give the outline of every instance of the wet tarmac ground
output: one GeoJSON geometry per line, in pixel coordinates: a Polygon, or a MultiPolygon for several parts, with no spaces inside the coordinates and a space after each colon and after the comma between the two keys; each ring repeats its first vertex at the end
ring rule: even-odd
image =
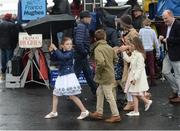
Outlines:
{"type": "MultiPolygon", "coordinates": [[[[153,103],[150,109],[146,112],[144,112],[144,107],[143,103],[140,103],[140,117],[131,117],[125,116],[126,112],[122,111],[120,101],[118,101],[118,106],[122,117],[122,121],[118,123],[107,123],[103,121],[98,121],[92,120],[88,118],[84,120],[77,120],[76,118],[80,113],[79,109],[69,100],[65,97],[60,97],[59,99],[58,112],[59,114],[58,118],[52,119],[44,119],[44,116],[51,111],[52,91],[46,88],[36,84],[32,83],[26,86],[26,88],[11,89],[1,88],[5,86],[1,83],[0,94],[0,130],[63,130],[125,130],[132,130],[130,129],[139,130],[180,130],[180,103],[175,105],[168,103],[168,97],[171,92],[171,90],[166,82],[157,81],[157,86],[152,86],[150,92],[152,93],[152,97],[153,103]]],[[[96,100],[92,95],[88,87],[86,86],[82,86],[83,89],[80,98],[89,111],[95,111],[96,100]]],[[[105,103],[105,107],[104,116],[110,116],[110,111],[109,107],[107,103],[105,103]]]]}

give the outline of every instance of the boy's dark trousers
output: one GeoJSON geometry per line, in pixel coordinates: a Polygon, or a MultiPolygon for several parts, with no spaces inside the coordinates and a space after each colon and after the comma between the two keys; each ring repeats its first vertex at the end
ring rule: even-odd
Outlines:
{"type": "Polygon", "coordinates": [[[75,57],[74,70],[77,77],[79,77],[80,72],[83,71],[84,76],[86,79],[87,83],[90,87],[93,94],[96,95],[96,90],[97,88],[95,82],[93,80],[93,74],[91,69],[89,65],[88,59],[86,58],[75,57]]]}

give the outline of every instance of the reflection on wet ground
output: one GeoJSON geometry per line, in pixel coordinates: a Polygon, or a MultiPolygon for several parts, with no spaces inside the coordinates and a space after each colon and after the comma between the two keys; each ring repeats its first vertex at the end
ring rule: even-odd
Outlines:
{"type": "MultiPolygon", "coordinates": [[[[59,129],[70,130],[97,130],[101,129],[110,130],[122,130],[124,129],[129,130],[134,129],[139,130],[143,129],[144,130],[180,130],[180,103],[175,105],[168,103],[168,97],[171,92],[171,90],[166,82],[158,81],[158,85],[151,88],[152,97],[153,103],[151,108],[146,112],[144,112],[144,107],[143,103],[140,103],[140,117],[131,117],[125,116],[126,112],[122,111],[122,101],[117,100],[118,106],[122,117],[122,121],[118,123],[112,124],[106,123],[103,121],[95,121],[88,118],[85,120],[77,120],[76,118],[80,113],[77,107],[66,97],[60,97],[59,100],[58,110],[59,114],[58,118],[49,120],[43,118],[51,109],[51,102],[52,90],[48,90],[48,89],[39,85],[34,84],[30,84],[25,87],[27,88],[15,89],[10,89],[0,88],[0,131],[5,129],[9,130],[13,129],[20,130],[27,130],[25,129],[34,130],[54,130],[59,129]]],[[[90,91],[87,86],[83,86],[83,93],[79,96],[87,108],[91,111],[95,110],[96,99],[92,96],[90,91]]],[[[104,113],[107,118],[110,114],[110,110],[107,103],[104,104],[105,108],[104,113]]],[[[120,94],[119,99],[123,99],[123,95],[119,93],[120,94]]],[[[3,84],[0,86],[3,87],[3,84]]]]}

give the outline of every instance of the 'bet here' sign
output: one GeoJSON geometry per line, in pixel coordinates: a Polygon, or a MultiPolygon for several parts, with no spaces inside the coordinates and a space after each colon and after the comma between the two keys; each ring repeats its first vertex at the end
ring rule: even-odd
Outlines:
{"type": "Polygon", "coordinates": [[[24,48],[38,48],[42,47],[42,34],[35,34],[29,35],[26,33],[19,33],[19,47],[24,48]]]}

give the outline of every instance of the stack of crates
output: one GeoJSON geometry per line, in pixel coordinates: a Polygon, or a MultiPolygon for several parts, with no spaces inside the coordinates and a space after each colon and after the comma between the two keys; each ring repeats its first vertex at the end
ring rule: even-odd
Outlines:
{"type": "Polygon", "coordinates": [[[12,65],[11,61],[8,61],[6,74],[5,81],[5,87],[8,88],[22,88],[21,85],[21,76],[13,76],[11,73],[12,69],[12,65]]]}
{"type": "Polygon", "coordinates": [[[80,84],[86,84],[87,82],[82,71],[81,72],[78,79],[80,84]]]}
{"type": "Polygon", "coordinates": [[[51,66],[50,69],[50,86],[53,87],[55,86],[55,82],[57,77],[58,77],[58,68],[54,66],[51,66]]]}

